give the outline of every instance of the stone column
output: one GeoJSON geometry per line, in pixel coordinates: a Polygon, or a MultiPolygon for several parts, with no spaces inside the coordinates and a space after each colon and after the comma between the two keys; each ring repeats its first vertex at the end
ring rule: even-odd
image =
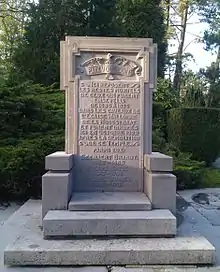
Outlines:
{"type": "Polygon", "coordinates": [[[45,167],[48,172],[42,176],[42,219],[49,210],[68,210],[68,203],[71,197],[72,191],[72,178],[73,158],[73,154],[69,154],[59,151],[61,152],[56,152],[49,155],[45,157],[45,167]]]}
{"type": "Polygon", "coordinates": [[[174,215],[176,212],[176,177],[171,173],[173,170],[173,158],[163,154],[157,152],[153,152],[150,154],[146,154],[144,157],[144,192],[146,193],[152,204],[152,209],[169,209],[174,215]]]}

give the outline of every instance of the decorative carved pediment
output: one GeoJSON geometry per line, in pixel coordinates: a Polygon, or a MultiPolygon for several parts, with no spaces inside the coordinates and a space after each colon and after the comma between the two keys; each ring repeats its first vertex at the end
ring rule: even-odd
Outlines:
{"type": "Polygon", "coordinates": [[[82,66],[84,68],[86,75],[91,76],[97,75],[106,74],[106,79],[114,79],[114,75],[119,75],[127,77],[132,77],[136,75],[140,76],[142,71],[142,70],[141,66],[134,61],[132,61],[120,56],[115,56],[109,53],[106,58],[101,57],[97,57],[91,58],[83,63],[82,66]]]}

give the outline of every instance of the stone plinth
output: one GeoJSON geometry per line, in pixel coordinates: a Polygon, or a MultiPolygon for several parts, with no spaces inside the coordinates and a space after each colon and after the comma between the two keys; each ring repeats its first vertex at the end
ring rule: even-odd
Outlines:
{"type": "Polygon", "coordinates": [[[173,162],[172,158],[163,154],[156,152],[152,152],[154,153],[145,155],[145,161],[144,178],[145,176],[144,185],[144,191],[149,198],[152,204],[152,209],[168,209],[174,213],[175,215],[176,211],[176,177],[172,174],[168,172],[172,172],[173,162]]]}
{"type": "MultiPolygon", "coordinates": [[[[151,265],[181,264],[213,264],[215,261],[215,249],[204,237],[187,237],[165,238],[131,238],[109,239],[91,239],[57,240],[43,240],[42,232],[39,227],[41,223],[41,208],[40,201],[29,201],[22,207],[20,212],[22,220],[26,219],[20,227],[20,231],[17,235],[6,248],[4,254],[5,265],[14,266],[26,265],[39,266],[43,266],[47,265],[56,266],[78,265],[82,266],[93,265],[151,265]],[[28,205],[31,207],[27,217],[28,205]]],[[[19,224],[16,215],[15,219],[10,221],[11,226],[19,224]]]]}
{"type": "Polygon", "coordinates": [[[71,236],[75,237],[116,236],[135,236],[139,237],[143,236],[148,237],[170,237],[176,235],[176,219],[169,210],[154,210],[150,211],[74,211],[76,212],[68,211],[49,211],[43,220],[43,231],[45,237],[67,237],[71,236]]]}
{"type": "Polygon", "coordinates": [[[60,151],[61,152],[56,152],[45,157],[45,168],[49,171],[42,176],[42,219],[49,210],[64,210],[68,209],[68,204],[72,194],[73,180],[72,172],[73,164],[73,155],[65,153],[60,151]]]}
{"type": "Polygon", "coordinates": [[[96,192],[79,193],[75,192],[77,193],[73,193],[72,197],[69,203],[69,210],[72,211],[142,211],[151,210],[151,203],[145,193],[137,192],[102,192],[104,193],[96,192]]]}

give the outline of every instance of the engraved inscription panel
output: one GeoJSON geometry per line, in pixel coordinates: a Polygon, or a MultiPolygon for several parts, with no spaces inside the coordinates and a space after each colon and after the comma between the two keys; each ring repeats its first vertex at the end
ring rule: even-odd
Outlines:
{"type": "Polygon", "coordinates": [[[141,109],[140,110],[141,98],[141,89],[139,81],[105,80],[82,80],[79,82],[78,95],[78,142],[76,161],[76,178],[74,182],[74,191],[140,191],[142,188],[142,167],[140,121],[141,109]]]}

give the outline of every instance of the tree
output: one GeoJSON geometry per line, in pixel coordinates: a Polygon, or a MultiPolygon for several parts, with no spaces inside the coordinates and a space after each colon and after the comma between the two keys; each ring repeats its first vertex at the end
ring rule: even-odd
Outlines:
{"type": "Polygon", "coordinates": [[[179,6],[180,19],[181,21],[180,25],[181,29],[180,33],[180,37],[177,54],[176,57],[176,66],[174,76],[173,84],[173,88],[179,92],[180,91],[182,72],[182,64],[183,54],[185,39],[187,23],[187,21],[189,13],[189,1],[185,0],[187,1],[180,1],[179,6]]]}
{"type": "Polygon", "coordinates": [[[12,87],[5,84],[0,86],[0,128],[1,132],[0,137],[0,193],[0,198],[28,197],[39,196],[41,189],[41,177],[45,172],[44,160],[45,156],[57,150],[63,150],[64,146],[64,125],[65,121],[64,106],[64,94],[52,86],[48,87],[44,87],[37,84],[31,84],[27,82],[12,87]]]}
{"type": "Polygon", "coordinates": [[[207,106],[207,99],[206,101],[207,95],[206,97],[207,91],[207,82],[202,78],[201,78],[200,74],[195,74],[191,70],[183,72],[182,77],[180,89],[181,90],[180,94],[181,104],[184,107],[203,107],[207,106]]]}
{"type": "Polygon", "coordinates": [[[59,43],[67,35],[111,36],[148,37],[153,38],[154,42],[158,43],[159,53],[159,75],[163,75],[164,64],[165,62],[166,44],[163,11],[159,0],[150,0],[146,1],[142,0],[96,0],[90,1],[86,0],[76,1],[49,0],[47,1],[41,1],[37,4],[33,4],[29,14],[30,20],[27,25],[24,37],[17,51],[14,59],[15,69],[15,74],[19,74],[24,80],[27,79],[40,83],[48,85],[54,82],[59,82],[59,43]]]}
{"type": "Polygon", "coordinates": [[[119,27],[119,36],[138,37],[142,37],[153,38],[154,42],[158,44],[158,76],[164,76],[164,71],[166,55],[167,44],[166,35],[166,28],[164,18],[164,13],[163,8],[161,4],[162,0],[147,0],[149,1],[141,0],[117,0],[117,23],[119,27]]]}
{"type": "Polygon", "coordinates": [[[206,46],[206,49],[216,53],[216,61],[212,63],[209,67],[200,70],[200,76],[205,78],[209,87],[208,90],[208,102],[207,102],[210,107],[220,107],[220,0],[213,0],[212,2],[205,0],[198,0],[200,4],[200,13],[202,16],[202,21],[208,23],[209,27],[204,34],[203,40],[206,46]]]}
{"type": "Polygon", "coordinates": [[[174,40],[175,45],[177,42],[177,51],[173,54],[168,57],[168,67],[169,69],[172,62],[173,70],[168,71],[170,78],[173,78],[173,87],[175,91],[176,89],[177,94],[180,94],[181,83],[184,70],[184,65],[185,61],[189,56],[186,50],[190,43],[198,41],[199,37],[195,36],[190,42],[189,44],[185,44],[185,40],[187,29],[188,24],[191,24],[190,20],[193,15],[197,12],[197,8],[201,5],[203,0],[164,0],[163,4],[166,15],[166,22],[168,37],[170,41],[174,40]]]}
{"type": "Polygon", "coordinates": [[[64,39],[66,35],[96,35],[107,36],[113,34],[113,26],[112,19],[114,11],[113,8],[114,1],[107,0],[85,1],[86,0],[78,1],[47,0],[49,1],[41,1],[37,4],[32,5],[29,13],[30,21],[26,28],[26,32],[14,59],[16,72],[24,79],[28,79],[43,84],[49,85],[55,82],[59,82],[59,60],[60,52],[59,47],[60,41],[64,39]]]}
{"type": "Polygon", "coordinates": [[[8,74],[12,67],[12,59],[15,51],[18,47],[19,41],[22,37],[24,33],[24,29],[27,18],[27,14],[28,4],[32,1],[26,0],[0,0],[0,68],[1,76],[7,78],[8,74]]]}

